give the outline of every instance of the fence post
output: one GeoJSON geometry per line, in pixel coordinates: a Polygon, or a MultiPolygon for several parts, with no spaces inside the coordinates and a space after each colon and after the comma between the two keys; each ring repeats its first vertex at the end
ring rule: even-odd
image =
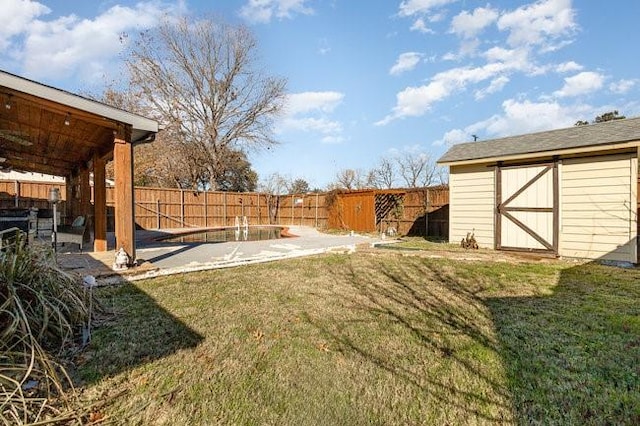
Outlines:
{"type": "Polygon", "coordinates": [[[294,210],[295,202],[294,195],[291,195],[291,223],[293,226],[294,222],[294,210]]]}
{"type": "Polygon", "coordinates": [[[208,226],[208,210],[207,197],[207,193],[206,189],[203,193],[204,199],[204,223],[206,229],[208,226]]]}
{"type": "Polygon", "coordinates": [[[161,224],[160,205],[160,199],[157,199],[156,203],[156,207],[157,225],[157,229],[161,229],[161,224]]]}
{"type": "Polygon", "coordinates": [[[226,227],[227,225],[227,215],[226,196],[226,192],[223,192],[223,225],[221,226],[226,227]]]}
{"type": "Polygon", "coordinates": [[[429,235],[429,232],[428,227],[429,223],[428,219],[430,207],[430,188],[427,188],[426,192],[426,196],[425,205],[426,206],[425,211],[425,239],[427,239],[429,235]]]}
{"type": "Polygon", "coordinates": [[[319,195],[316,191],[315,202],[315,227],[317,230],[318,226],[318,201],[319,195]]]}
{"type": "Polygon", "coordinates": [[[258,225],[261,225],[261,218],[260,199],[260,193],[256,193],[257,197],[257,219],[258,225]]]}
{"type": "Polygon", "coordinates": [[[184,205],[184,190],[181,189],[180,191],[181,195],[181,204],[180,202],[181,210],[181,227],[184,227],[184,212],[185,214],[184,205]]]}

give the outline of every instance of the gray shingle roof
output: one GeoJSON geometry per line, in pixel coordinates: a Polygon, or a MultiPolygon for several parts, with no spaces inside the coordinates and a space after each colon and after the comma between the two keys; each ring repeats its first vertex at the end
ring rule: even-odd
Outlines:
{"type": "Polygon", "coordinates": [[[547,151],[554,151],[566,149],[612,144],[633,141],[640,141],[640,117],[636,117],[594,124],[508,137],[483,141],[463,143],[452,146],[437,162],[443,163],[504,157],[514,155],[543,153],[547,151]]]}

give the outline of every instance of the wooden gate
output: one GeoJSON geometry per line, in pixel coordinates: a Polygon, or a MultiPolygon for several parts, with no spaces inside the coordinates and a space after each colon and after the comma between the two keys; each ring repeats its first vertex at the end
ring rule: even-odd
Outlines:
{"type": "Polygon", "coordinates": [[[333,195],[329,210],[329,219],[328,224],[330,228],[339,229],[348,229],[361,232],[374,232],[376,229],[375,206],[375,191],[359,191],[357,192],[341,193],[333,195]]]}
{"type": "Polygon", "coordinates": [[[510,166],[498,165],[496,175],[496,204],[495,235],[496,249],[544,252],[558,254],[559,214],[559,189],[557,160],[551,163],[510,166]]]}

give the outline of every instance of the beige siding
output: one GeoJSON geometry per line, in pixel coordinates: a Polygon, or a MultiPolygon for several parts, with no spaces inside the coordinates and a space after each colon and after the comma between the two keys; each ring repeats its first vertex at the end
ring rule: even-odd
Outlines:
{"type": "Polygon", "coordinates": [[[599,259],[605,259],[636,262],[636,238],[637,169],[637,157],[628,153],[612,156],[605,156],[563,160],[561,171],[561,201],[560,256],[599,259]]]}
{"type": "Polygon", "coordinates": [[[469,166],[451,166],[450,173],[450,242],[459,243],[468,233],[473,231],[480,247],[494,248],[494,202],[495,198],[494,177],[494,169],[485,165],[473,165],[469,166]]]}

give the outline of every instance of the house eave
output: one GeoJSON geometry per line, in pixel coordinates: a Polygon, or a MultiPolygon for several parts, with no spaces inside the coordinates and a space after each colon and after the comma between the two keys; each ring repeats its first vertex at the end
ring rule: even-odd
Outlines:
{"type": "MultiPolygon", "coordinates": [[[[76,109],[82,110],[113,121],[131,125],[134,130],[138,130],[144,133],[157,133],[159,129],[158,122],[154,120],[135,114],[59,89],[49,86],[0,70],[0,85],[33,96],[37,97],[76,109]]],[[[141,135],[140,139],[145,139],[141,135]]]]}

